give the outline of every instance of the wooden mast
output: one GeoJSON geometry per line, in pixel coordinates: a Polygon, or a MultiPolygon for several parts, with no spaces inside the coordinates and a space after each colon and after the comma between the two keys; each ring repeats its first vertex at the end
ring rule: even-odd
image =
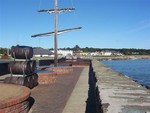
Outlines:
{"type": "Polygon", "coordinates": [[[54,66],[56,67],[58,64],[58,52],[57,54],[58,50],[58,44],[57,40],[58,36],[57,33],[58,35],[58,10],[57,12],[58,6],[58,0],[55,0],[54,7],[55,12],[54,15],[55,15],[54,18],[54,27],[55,31],[54,38],[54,56],[55,54],[54,59],[54,66]]]}
{"type": "Polygon", "coordinates": [[[75,10],[75,8],[60,8],[59,10],[58,5],[58,0],[55,0],[54,3],[54,9],[42,10],[37,11],[40,12],[47,12],[51,14],[52,13],[54,13],[54,32],[43,33],[30,36],[32,37],[45,36],[49,36],[54,35],[54,66],[57,67],[58,65],[58,52],[57,54],[58,50],[58,34],[60,34],[64,32],[67,32],[73,30],[81,29],[81,27],[79,27],[67,29],[62,30],[58,31],[58,13],[61,12],[68,12],[69,11],[70,13],[71,10],[75,10]]]}

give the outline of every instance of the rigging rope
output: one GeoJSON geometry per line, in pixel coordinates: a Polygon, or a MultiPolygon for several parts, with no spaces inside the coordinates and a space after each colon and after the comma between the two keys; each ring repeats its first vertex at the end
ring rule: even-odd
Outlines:
{"type": "MultiPolygon", "coordinates": [[[[42,2],[42,0],[39,0],[39,5],[38,10],[41,10],[42,2]]],[[[38,39],[38,47],[42,46],[41,45],[41,43],[39,42],[41,42],[40,38],[36,38],[38,39]]]]}
{"type": "Polygon", "coordinates": [[[37,46],[41,47],[41,41],[39,37],[39,45],[37,46]]]}
{"type": "Polygon", "coordinates": [[[71,0],[72,9],[73,8],[75,8],[73,1],[74,0],[71,0]]]}
{"type": "MultiPolygon", "coordinates": [[[[75,8],[74,2],[74,0],[70,0],[71,4],[71,7],[74,8],[75,8]]],[[[73,11],[73,15],[72,15],[75,19],[76,11],[73,11]]],[[[75,9],[75,10],[76,10],[77,9],[75,9]]]]}
{"type": "Polygon", "coordinates": [[[41,9],[42,1],[43,0],[40,0],[39,3],[39,9],[38,7],[39,11],[41,9]]]}

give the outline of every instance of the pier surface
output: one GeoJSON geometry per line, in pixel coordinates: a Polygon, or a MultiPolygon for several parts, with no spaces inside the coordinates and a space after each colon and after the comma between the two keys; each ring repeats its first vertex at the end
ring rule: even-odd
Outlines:
{"type": "MultiPolygon", "coordinates": [[[[87,78],[88,78],[88,68],[87,66],[85,67],[73,67],[73,71],[72,73],[57,75],[56,82],[57,83],[46,85],[40,85],[35,88],[31,91],[31,96],[34,100],[33,101],[33,105],[30,110],[29,113],[63,113],[68,113],[68,109],[69,111],[69,113],[73,113],[74,111],[71,112],[71,106],[72,106],[72,110],[74,110],[72,105],[73,105],[74,105],[72,101],[79,103],[78,106],[81,108],[76,110],[79,110],[84,111],[86,106],[85,102],[87,98],[87,91],[84,91],[89,88],[88,87],[87,78]],[[81,90],[83,90],[84,92],[83,91],[84,96],[82,96],[82,92],[81,90]],[[81,100],[80,96],[81,96],[83,97],[81,100]],[[75,99],[77,101],[75,101],[71,99],[75,99]],[[83,104],[81,107],[79,106],[82,104],[83,104]],[[82,83],[83,85],[83,86],[81,85],[82,83]],[[76,89],[79,88],[81,89],[76,89]],[[85,77],[86,79],[84,79],[85,77]],[[83,89],[85,88],[85,90],[83,89]],[[72,92],[73,90],[73,94],[72,92]],[[66,104],[66,108],[65,106],[66,104]]],[[[78,113],[83,113],[81,112],[75,112],[78,113]]],[[[73,107],[76,108],[77,106],[76,104],[76,106],[73,107]]]]}
{"type": "Polygon", "coordinates": [[[62,113],[85,113],[86,103],[88,96],[88,88],[89,90],[88,81],[88,76],[89,68],[87,67],[85,67],[81,73],[81,74],[78,81],[77,82],[77,83],[68,101],[67,102],[67,103],[62,113]]]}

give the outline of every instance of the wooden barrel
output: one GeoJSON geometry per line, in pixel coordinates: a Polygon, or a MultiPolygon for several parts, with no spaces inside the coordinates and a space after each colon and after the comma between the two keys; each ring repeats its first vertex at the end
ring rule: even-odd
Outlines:
{"type": "Polygon", "coordinates": [[[29,59],[33,57],[33,48],[28,46],[12,46],[11,49],[10,53],[11,51],[11,56],[16,59],[29,59]]]}
{"type": "Polygon", "coordinates": [[[5,77],[4,83],[11,84],[21,85],[26,86],[28,87],[28,83],[29,85],[27,78],[25,77],[7,77],[6,79],[5,77]]]}
{"type": "Polygon", "coordinates": [[[34,72],[35,67],[31,67],[31,66],[36,66],[32,64],[33,65],[31,65],[30,61],[11,61],[8,66],[8,69],[10,73],[15,74],[26,74],[27,75],[34,72]]]}
{"type": "Polygon", "coordinates": [[[28,83],[29,85],[28,81],[26,77],[18,77],[17,82],[18,86],[19,85],[27,86],[28,88],[28,83]]]}
{"type": "Polygon", "coordinates": [[[33,60],[31,61],[30,62],[30,72],[34,72],[36,69],[36,62],[37,61],[33,60]]]}
{"type": "Polygon", "coordinates": [[[31,90],[34,86],[34,85],[33,81],[32,76],[28,76],[26,77],[28,82],[28,86],[26,87],[29,87],[31,90]]]}
{"type": "Polygon", "coordinates": [[[35,72],[32,76],[34,86],[36,86],[38,83],[38,76],[35,72]]]}
{"type": "Polygon", "coordinates": [[[4,79],[4,83],[12,84],[10,83],[11,81],[11,77],[7,77],[4,79]]]}

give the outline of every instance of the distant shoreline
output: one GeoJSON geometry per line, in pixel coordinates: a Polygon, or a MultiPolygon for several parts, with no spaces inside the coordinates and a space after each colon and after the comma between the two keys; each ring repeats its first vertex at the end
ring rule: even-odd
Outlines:
{"type": "MultiPolygon", "coordinates": [[[[89,59],[103,60],[127,60],[132,59],[130,60],[141,59],[150,59],[150,55],[127,55],[123,56],[105,56],[91,57],[81,57],[82,60],[82,58],[84,59],[91,58],[89,59]]],[[[13,59],[0,59],[0,62],[6,62],[13,61],[13,59]]],[[[45,60],[52,59],[50,56],[50,58],[46,57],[47,58],[42,57],[44,58],[34,58],[34,60],[38,60],[36,59],[40,60],[38,59],[42,60],[47,59],[45,60]]]]}
{"type": "Polygon", "coordinates": [[[150,59],[150,55],[130,55],[126,56],[107,56],[97,57],[93,57],[94,59],[101,60],[128,60],[132,59],[130,60],[141,59],[150,59]]]}

